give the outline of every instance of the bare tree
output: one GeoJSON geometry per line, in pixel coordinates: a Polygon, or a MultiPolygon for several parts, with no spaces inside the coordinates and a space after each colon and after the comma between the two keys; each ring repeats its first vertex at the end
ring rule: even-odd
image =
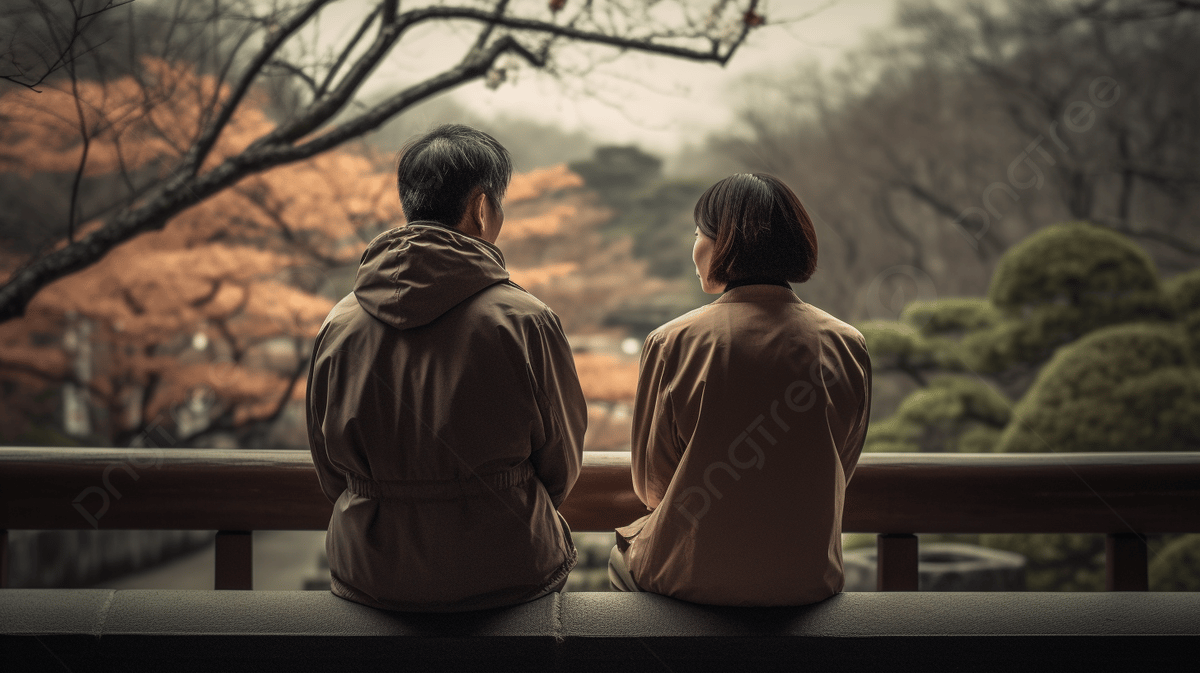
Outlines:
{"type": "MultiPolygon", "coordinates": [[[[765,21],[757,12],[758,0],[719,0],[698,12],[683,1],[672,11],[664,11],[663,3],[643,3],[639,1],[520,3],[499,0],[418,6],[402,11],[398,0],[383,0],[364,11],[357,29],[327,58],[302,46],[312,35],[331,0],[311,0],[262,14],[258,3],[213,1],[196,10],[177,0],[174,16],[179,20],[165,25],[166,32],[193,21],[197,11],[208,12],[203,19],[228,49],[208,51],[222,57],[204,68],[218,84],[191,94],[202,112],[195,132],[161,172],[166,178],[130,188],[132,195],[82,237],[27,261],[0,289],[0,322],[21,315],[32,297],[51,282],[94,263],[116,245],[142,233],[162,228],[171,217],[256,173],[317,155],[374,129],[419,102],[476,79],[499,85],[506,74],[502,59],[516,59],[532,67],[555,71],[555,57],[574,45],[593,45],[724,65],[734,55],[751,30],[765,21]],[[473,30],[473,38],[456,64],[373,103],[356,106],[356,95],[406,35],[428,24],[473,30]],[[239,152],[214,153],[258,86],[281,73],[302,85],[303,95],[271,131],[250,139],[239,152]]],[[[95,133],[94,110],[78,109],[82,138],[95,133]]],[[[82,151],[78,175],[87,174],[88,152],[82,151]]],[[[147,100],[143,107],[148,115],[160,101],[147,100]]],[[[78,86],[76,76],[66,86],[78,86]]]]}
{"type": "Polygon", "coordinates": [[[778,172],[808,196],[822,234],[822,268],[805,289],[816,300],[855,318],[894,318],[913,288],[883,286],[885,296],[896,296],[891,316],[864,310],[863,292],[887,269],[901,264],[931,278],[939,296],[983,294],[999,254],[1037,229],[1066,220],[1088,220],[1128,235],[1149,250],[1167,274],[1192,267],[1200,257],[1200,170],[1194,159],[1200,148],[1198,120],[1200,64],[1186,56],[1200,48],[1200,17],[1193,2],[1101,0],[1013,0],[1001,8],[988,3],[903,3],[892,37],[864,47],[829,73],[808,68],[754,90],[759,97],[740,114],[746,132],[715,139],[713,147],[747,167],[778,172]]]}
{"type": "Polygon", "coordinates": [[[1084,0],[1073,3],[1072,14],[1082,18],[1121,22],[1126,21],[1140,21],[1171,17],[1187,12],[1200,12],[1200,1],[1196,0],[1084,0]]]}
{"type": "MultiPolygon", "coordinates": [[[[1164,245],[1195,260],[1200,254],[1193,236],[1177,235],[1180,226],[1196,227],[1200,171],[1192,158],[1200,148],[1200,130],[1194,113],[1200,97],[1193,84],[1200,75],[1200,66],[1181,55],[1200,47],[1200,3],[1184,0],[1094,0],[1067,4],[1021,0],[1002,13],[981,4],[970,5],[961,15],[931,5],[910,7],[901,14],[902,21],[923,36],[934,58],[950,61],[973,80],[974,94],[1007,116],[1010,129],[1030,144],[1013,157],[1024,163],[1020,175],[1036,176],[1036,188],[1042,191],[1044,171],[1052,195],[1064,211],[1060,217],[1093,221],[1149,244],[1164,245]]],[[[1009,170],[1009,191],[1025,189],[1009,170]]]]}
{"type": "Polygon", "coordinates": [[[0,35],[7,34],[7,39],[0,49],[0,79],[34,90],[60,70],[67,68],[88,49],[83,44],[85,35],[102,14],[131,3],[132,0],[11,0],[5,15],[0,21],[0,35]]]}

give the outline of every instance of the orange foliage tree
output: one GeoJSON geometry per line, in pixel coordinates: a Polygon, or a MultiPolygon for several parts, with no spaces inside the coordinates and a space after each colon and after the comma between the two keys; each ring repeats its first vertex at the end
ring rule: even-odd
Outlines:
{"type": "Polygon", "coordinates": [[[594,195],[585,189],[580,177],[561,165],[533,171],[514,181],[508,197],[506,221],[498,243],[504,252],[508,269],[514,281],[540,298],[555,310],[569,335],[602,330],[604,317],[631,297],[660,291],[666,285],[648,277],[645,263],[632,257],[632,239],[609,239],[599,230],[612,214],[597,204],[594,195]]]}
{"type": "MultiPolygon", "coordinates": [[[[51,284],[33,300],[23,318],[0,325],[0,367],[7,383],[7,440],[19,438],[34,418],[47,416],[42,390],[47,382],[67,384],[83,393],[92,411],[78,428],[95,428],[86,439],[108,443],[190,444],[204,435],[261,427],[284,412],[306,370],[310,343],[333,302],[319,293],[329,270],[356,260],[369,236],[400,217],[390,176],[367,157],[338,150],[249,177],[228,190],[183,212],[163,228],[121,243],[97,263],[51,284]]],[[[90,130],[88,177],[158,170],[187,145],[183,141],[198,123],[190,97],[220,95],[212,78],[199,75],[187,66],[145,58],[145,78],[126,77],[106,83],[79,82],[76,98],[62,91],[13,90],[0,99],[0,113],[12,121],[0,133],[10,152],[0,158],[0,170],[26,175],[72,171],[78,160],[69,114],[77,99],[84,101],[90,130]]],[[[216,162],[273,126],[260,108],[244,108],[210,158],[216,162]]],[[[93,221],[81,227],[83,236],[100,225],[93,221]]]]}
{"type": "MultiPolygon", "coordinates": [[[[96,264],[53,283],[34,299],[23,318],[0,324],[0,377],[4,382],[4,440],[39,441],[27,432],[39,425],[56,425],[57,385],[83,401],[85,419],[70,429],[81,440],[118,445],[211,443],[216,435],[232,436],[242,447],[262,444],[261,434],[301,396],[311,343],[339,288],[331,279],[354,265],[372,235],[403,220],[390,171],[372,157],[339,150],[252,176],[174,217],[167,226],[122,243],[96,264]]],[[[506,204],[509,215],[501,240],[514,280],[542,298],[559,313],[569,333],[598,332],[604,315],[627,297],[656,290],[624,241],[608,241],[596,230],[609,214],[596,205],[577,175],[559,165],[514,176],[506,204]]],[[[176,103],[183,91],[196,96],[219,95],[212,80],[187,67],[146,59],[150,79],[124,78],[103,86],[81,81],[78,94],[91,111],[89,179],[103,180],[113,174],[162,170],[189,131],[189,106],[176,103]],[[176,94],[156,100],[160,88],[176,94]]],[[[67,110],[76,100],[53,89],[42,94],[16,90],[0,98],[0,113],[16,121],[0,130],[0,140],[14,150],[0,158],[0,171],[25,175],[71,172],[74,152],[67,110]]],[[[579,369],[587,395],[605,413],[633,396],[636,365],[616,357],[581,353],[579,369]]],[[[211,158],[216,162],[271,126],[261,108],[245,108],[211,158]]],[[[81,235],[99,226],[94,222],[83,225],[81,235]]],[[[11,271],[17,259],[0,259],[11,271]]]]}
{"type": "MultiPolygon", "coordinates": [[[[147,232],[161,230],[184,211],[272,168],[303,162],[363,136],[414,105],[466,83],[479,81],[493,88],[502,85],[513,67],[551,68],[559,74],[585,72],[599,49],[616,49],[725,65],[758,23],[747,18],[759,1],[717,2],[701,21],[685,6],[670,10],[636,0],[609,0],[558,6],[556,12],[539,3],[476,2],[403,5],[395,0],[333,5],[333,0],[287,0],[272,2],[166,0],[141,12],[142,2],[125,6],[124,39],[85,44],[76,52],[71,41],[64,56],[65,77],[42,84],[70,99],[71,107],[55,105],[57,122],[73,128],[72,136],[54,135],[60,146],[74,148],[76,176],[68,193],[67,243],[34,255],[0,282],[0,323],[23,315],[33,297],[52,283],[97,262],[117,246],[147,232]],[[76,201],[84,174],[104,171],[103,162],[116,157],[130,197],[119,199],[78,239],[71,230],[84,219],[76,201]],[[401,74],[384,64],[400,42],[429,35],[425,28],[441,29],[445,47],[462,55],[455,63],[443,68],[440,59],[414,59],[401,74]],[[163,62],[126,62],[103,54],[144,53],[141,44],[166,59],[191,58],[204,65],[201,86],[175,88],[154,83],[155,78],[185,83],[163,62]],[[276,125],[247,123],[262,111],[255,91],[273,84],[288,100],[275,107],[276,125]],[[329,42],[319,25],[334,11],[359,28],[329,42]],[[88,73],[134,73],[125,86],[89,85],[83,81],[88,73]],[[370,103],[359,95],[371,78],[388,77],[389,94],[370,103]],[[154,171],[158,179],[137,181],[126,161],[154,171]],[[93,66],[86,70],[74,67],[85,53],[93,66]],[[571,52],[557,68],[561,52],[571,52]]],[[[4,121],[21,127],[20,107],[41,108],[19,93],[5,104],[4,121]]],[[[27,128],[14,131],[18,143],[27,128]]],[[[23,161],[19,151],[10,160],[23,161]]]]}
{"type": "MultiPolygon", "coordinates": [[[[612,215],[598,204],[594,194],[585,189],[582,179],[561,165],[527,173],[510,188],[508,216],[498,244],[502,247],[513,280],[546,302],[559,315],[568,334],[578,337],[590,333],[605,333],[604,317],[631,298],[662,291],[668,284],[647,274],[646,262],[633,258],[631,238],[608,239],[599,229],[612,215]],[[526,199],[528,192],[539,194],[538,198],[526,199]]],[[[631,416],[630,409],[636,391],[637,361],[621,354],[592,351],[576,352],[575,359],[580,381],[589,404],[589,427],[585,447],[590,450],[622,449],[629,444],[631,416]]],[[[611,338],[621,333],[609,332],[611,338]]]]}
{"type": "Polygon", "coordinates": [[[625,450],[629,445],[632,428],[632,406],[636,391],[638,365],[637,360],[608,353],[592,352],[575,353],[577,370],[588,405],[589,426],[585,439],[585,449],[590,450],[625,450]]]}

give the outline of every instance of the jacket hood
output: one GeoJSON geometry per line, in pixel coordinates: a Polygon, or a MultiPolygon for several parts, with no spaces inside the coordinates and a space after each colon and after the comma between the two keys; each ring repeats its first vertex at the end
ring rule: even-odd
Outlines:
{"type": "Polygon", "coordinates": [[[510,279],[500,250],[486,241],[434,223],[414,222],[385,232],[374,239],[364,252],[356,279],[354,294],[361,306],[374,317],[399,329],[419,327],[430,323],[461,302],[489,286],[510,279]]]}

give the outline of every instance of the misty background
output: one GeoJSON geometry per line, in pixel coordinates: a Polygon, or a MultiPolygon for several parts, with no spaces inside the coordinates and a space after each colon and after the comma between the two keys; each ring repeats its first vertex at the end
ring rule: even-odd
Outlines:
{"type": "MultiPolygon", "coordinates": [[[[151,446],[305,450],[303,386],[312,339],[330,305],[351,288],[359,253],[373,235],[403,222],[389,171],[403,142],[439,123],[465,123],[488,131],[511,150],[517,170],[499,243],[515,278],[563,317],[589,403],[588,450],[627,450],[639,348],[649,330],[713,299],[699,291],[691,258],[695,199],[712,183],[734,172],[769,171],[794,188],[818,226],[819,270],[796,294],[859,328],[867,338],[875,373],[868,452],[1200,451],[1200,58],[1200,9],[1188,3],[1062,0],[975,1],[799,0],[761,4],[755,19],[728,2],[701,3],[690,26],[728,36],[760,19],[726,66],[593,45],[566,45],[544,69],[504,54],[482,76],[421,101],[382,125],[303,161],[247,176],[35,294],[24,316],[0,324],[0,442],[18,446],[151,446]]],[[[0,81],[0,142],[0,270],[6,279],[147,201],[172,178],[223,94],[220,82],[242,45],[263,39],[246,17],[271,3],[229,2],[226,15],[182,3],[141,1],[99,13],[79,58],[43,82],[0,81]]],[[[234,156],[324,95],[317,79],[331,52],[354,34],[372,3],[346,0],[323,10],[263,72],[210,163],[234,156]]],[[[474,26],[433,22],[412,30],[339,112],[305,138],[328,133],[453,63],[475,40],[474,26]]],[[[1093,589],[1102,583],[1102,536],[954,536],[1029,557],[1029,588],[1093,589]]],[[[0,64],[23,75],[46,47],[44,3],[23,1],[0,18],[0,34],[12,36],[0,64]]],[[[1200,536],[1168,536],[1155,541],[1158,588],[1199,587],[1200,536]]],[[[610,23],[636,33],[636,21],[679,18],[630,10],[610,23]]]]}

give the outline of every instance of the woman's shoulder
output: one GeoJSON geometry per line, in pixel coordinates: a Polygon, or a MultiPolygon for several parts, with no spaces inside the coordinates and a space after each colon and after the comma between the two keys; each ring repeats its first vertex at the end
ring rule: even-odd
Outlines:
{"type": "Polygon", "coordinates": [[[823,333],[850,339],[865,344],[865,339],[859,330],[852,325],[831,314],[824,310],[810,304],[803,304],[805,311],[808,315],[811,322],[823,333]]]}
{"type": "Polygon", "coordinates": [[[692,310],[664,324],[651,332],[647,338],[647,343],[663,343],[677,339],[686,334],[696,330],[698,326],[702,327],[705,318],[712,314],[714,304],[708,304],[692,310]]]}
{"type": "MultiPolygon", "coordinates": [[[[722,311],[743,311],[754,304],[725,304],[714,302],[693,310],[674,319],[651,332],[645,341],[647,346],[670,346],[713,337],[714,330],[724,333],[730,324],[738,325],[744,322],[755,322],[763,317],[758,315],[733,316],[722,315],[722,311]]],[[[813,339],[830,339],[854,345],[865,349],[865,339],[859,330],[847,322],[818,307],[801,301],[788,306],[788,317],[780,319],[777,312],[772,320],[779,320],[778,328],[808,335],[813,339]]]]}

